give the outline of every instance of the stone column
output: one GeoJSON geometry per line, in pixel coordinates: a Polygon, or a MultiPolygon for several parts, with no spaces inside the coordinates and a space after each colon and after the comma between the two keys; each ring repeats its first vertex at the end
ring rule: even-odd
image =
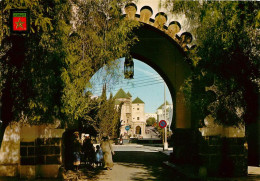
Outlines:
{"type": "Polygon", "coordinates": [[[185,100],[185,98],[184,94],[181,90],[177,92],[176,97],[176,102],[175,106],[176,110],[175,115],[176,113],[175,122],[175,128],[173,123],[172,127],[173,133],[171,139],[173,146],[173,153],[171,156],[171,160],[172,162],[180,164],[193,163],[197,162],[198,158],[198,147],[197,145],[198,139],[200,135],[197,130],[195,130],[191,129],[191,112],[188,104],[185,100]]]}
{"type": "Polygon", "coordinates": [[[185,100],[185,97],[183,92],[181,91],[179,91],[176,96],[176,115],[175,128],[187,129],[191,128],[191,112],[188,104],[185,100]]]}
{"type": "Polygon", "coordinates": [[[14,177],[18,176],[19,161],[20,153],[20,124],[18,123],[11,123],[5,130],[5,131],[1,147],[0,152],[0,176],[14,177]]]}

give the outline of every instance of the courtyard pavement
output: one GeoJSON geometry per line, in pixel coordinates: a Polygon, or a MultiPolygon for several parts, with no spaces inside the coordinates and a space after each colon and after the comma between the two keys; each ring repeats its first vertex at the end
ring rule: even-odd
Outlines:
{"type": "MultiPolygon", "coordinates": [[[[169,181],[190,181],[194,180],[213,181],[260,181],[260,167],[248,167],[248,177],[228,178],[218,178],[212,177],[202,178],[197,176],[193,171],[192,167],[181,167],[171,164],[167,162],[169,155],[172,151],[172,148],[166,151],[161,147],[149,145],[127,144],[125,145],[113,145],[114,149],[116,153],[113,158],[115,164],[112,170],[105,170],[100,167],[99,168],[83,167],[77,172],[69,170],[69,171],[63,173],[63,178],[55,179],[35,179],[41,181],[63,181],[61,180],[72,181],[74,180],[81,181],[85,180],[90,181],[147,181],[145,180],[154,181],[158,181],[162,180],[169,181]]],[[[24,180],[26,179],[12,178],[0,178],[0,181],[13,181],[24,180]]]]}

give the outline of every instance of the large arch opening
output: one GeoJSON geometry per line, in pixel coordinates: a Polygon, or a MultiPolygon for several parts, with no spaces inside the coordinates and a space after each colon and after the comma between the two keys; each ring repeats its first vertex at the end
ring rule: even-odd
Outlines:
{"type": "Polygon", "coordinates": [[[161,130],[158,126],[159,120],[166,120],[169,136],[171,135],[170,125],[172,124],[173,110],[174,106],[172,100],[172,96],[167,85],[162,77],[151,67],[142,61],[133,58],[134,66],[134,79],[125,79],[123,74],[125,58],[121,58],[116,60],[119,65],[119,75],[114,78],[107,76],[105,67],[101,68],[90,80],[92,87],[88,90],[93,94],[92,98],[100,97],[103,91],[103,85],[106,85],[107,94],[108,96],[111,92],[115,99],[116,107],[121,102],[123,103],[121,113],[121,126],[120,133],[124,139],[135,138],[160,138],[156,135],[150,133],[156,128],[161,130]],[[137,134],[135,130],[136,126],[141,126],[141,133],[137,134]]]}
{"type": "Polygon", "coordinates": [[[184,81],[191,73],[191,69],[188,63],[185,58],[185,53],[183,50],[173,39],[163,32],[147,24],[143,24],[141,28],[135,31],[139,39],[138,43],[132,47],[131,51],[131,55],[135,58],[140,60],[146,63],[158,72],[165,81],[169,89],[172,96],[172,101],[175,106],[173,120],[172,129],[179,128],[191,128],[192,126],[190,116],[190,111],[184,102],[184,94],[180,91],[180,87],[183,85],[184,81]]]}

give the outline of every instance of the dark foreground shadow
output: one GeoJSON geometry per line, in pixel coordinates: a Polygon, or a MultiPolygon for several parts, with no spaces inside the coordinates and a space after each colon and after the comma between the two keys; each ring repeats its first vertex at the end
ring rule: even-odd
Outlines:
{"type": "Polygon", "coordinates": [[[143,168],[147,170],[147,173],[140,172],[132,176],[131,180],[138,181],[143,181],[145,177],[150,179],[149,180],[156,180],[179,181],[186,181],[191,180],[191,179],[177,172],[173,169],[164,165],[163,162],[168,160],[169,158],[170,157],[160,152],[153,152],[131,151],[122,151],[120,152],[116,152],[116,153],[113,158],[114,162],[124,166],[134,168],[139,168],[137,167],[143,168]]]}

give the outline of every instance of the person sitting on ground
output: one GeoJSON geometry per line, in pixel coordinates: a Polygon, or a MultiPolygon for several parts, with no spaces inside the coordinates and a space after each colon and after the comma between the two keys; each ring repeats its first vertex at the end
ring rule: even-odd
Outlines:
{"type": "Polygon", "coordinates": [[[102,166],[103,157],[103,153],[99,145],[97,145],[96,148],[96,165],[98,166],[102,166]]]}

